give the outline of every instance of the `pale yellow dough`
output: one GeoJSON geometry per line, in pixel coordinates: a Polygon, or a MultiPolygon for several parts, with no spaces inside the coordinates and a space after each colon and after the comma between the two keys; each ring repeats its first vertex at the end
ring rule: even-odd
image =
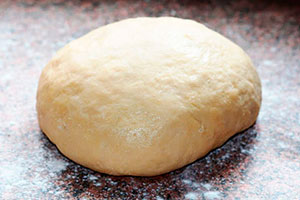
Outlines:
{"type": "Polygon", "coordinates": [[[232,42],[219,34],[194,21],[168,17],[160,18],[138,18],[125,20],[101,27],[70,43],[60,50],[44,69],[40,78],[37,96],[37,110],[40,127],[61,152],[72,160],[82,165],[100,172],[116,175],[152,176],[168,172],[186,165],[205,155],[213,149],[223,144],[228,138],[252,125],[256,119],[261,105],[261,87],[260,80],[250,59],[242,49],[232,42]]]}

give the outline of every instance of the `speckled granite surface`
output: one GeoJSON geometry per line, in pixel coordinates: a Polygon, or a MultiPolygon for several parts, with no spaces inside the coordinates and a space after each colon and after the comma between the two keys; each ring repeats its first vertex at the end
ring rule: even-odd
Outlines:
{"type": "Polygon", "coordinates": [[[92,1],[35,1],[31,0],[21,1],[8,1],[0,1],[0,199],[88,199],[92,198],[125,199],[274,199],[300,199],[300,4],[286,2],[254,1],[250,3],[246,1],[209,1],[205,2],[189,1],[132,1],[92,1]],[[141,16],[162,16],[168,15],[194,19],[227,36],[245,49],[252,58],[262,79],[263,89],[263,105],[257,122],[254,126],[230,139],[225,145],[199,160],[188,166],[165,175],[149,178],[127,177],[115,177],[97,173],[74,163],[60,154],[55,147],[40,131],[36,117],[35,100],[37,82],[41,71],[54,52],[71,40],[80,36],[97,27],[123,18],[141,16]]]}

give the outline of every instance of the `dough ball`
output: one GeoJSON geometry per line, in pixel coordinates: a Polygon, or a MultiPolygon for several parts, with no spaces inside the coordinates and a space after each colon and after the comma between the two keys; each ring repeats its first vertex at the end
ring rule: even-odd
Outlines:
{"type": "Polygon", "coordinates": [[[142,18],[128,19],[101,27],[71,42],[59,51],[43,70],[39,83],[37,97],[37,110],[40,127],[43,131],[65,156],[82,165],[97,171],[114,175],[126,175],[149,176],[158,175],[184,166],[207,154],[211,150],[219,146],[236,133],[246,129],[254,123],[259,112],[261,101],[261,87],[260,80],[250,59],[242,49],[221,35],[194,21],[168,17],[159,18],[142,18]]]}

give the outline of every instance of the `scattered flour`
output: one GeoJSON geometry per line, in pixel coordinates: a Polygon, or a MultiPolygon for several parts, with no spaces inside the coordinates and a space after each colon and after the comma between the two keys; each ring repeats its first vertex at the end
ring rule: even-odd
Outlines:
{"type": "Polygon", "coordinates": [[[221,199],[221,193],[217,191],[206,191],[208,192],[204,192],[204,197],[208,200],[216,200],[221,199]]]}
{"type": "Polygon", "coordinates": [[[190,200],[196,200],[200,199],[200,194],[195,192],[190,192],[185,195],[185,199],[190,200]]]}

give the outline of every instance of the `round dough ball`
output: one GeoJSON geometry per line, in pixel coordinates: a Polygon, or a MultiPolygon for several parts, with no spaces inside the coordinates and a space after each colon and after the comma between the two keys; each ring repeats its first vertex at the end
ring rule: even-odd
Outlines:
{"type": "Polygon", "coordinates": [[[221,35],[194,21],[168,17],[159,18],[138,18],[125,20],[101,27],[70,43],[60,50],[44,69],[40,78],[37,97],[37,110],[40,127],[61,152],[72,160],[91,169],[113,175],[125,175],[152,176],[168,172],[188,164],[205,155],[213,149],[219,146],[236,133],[246,129],[255,122],[260,108],[261,100],[261,87],[260,80],[250,59],[242,49],[221,35]]]}

